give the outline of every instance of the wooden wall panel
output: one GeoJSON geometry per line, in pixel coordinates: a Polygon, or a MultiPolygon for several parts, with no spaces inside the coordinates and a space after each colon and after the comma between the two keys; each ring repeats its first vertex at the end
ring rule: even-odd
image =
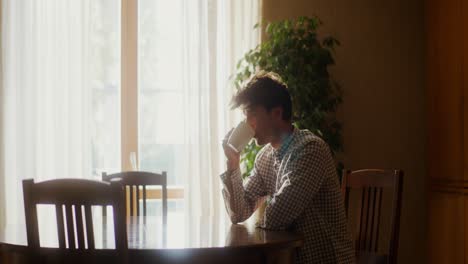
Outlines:
{"type": "Polygon", "coordinates": [[[429,232],[429,240],[432,241],[430,245],[428,261],[435,264],[452,263],[463,263],[464,261],[464,215],[464,197],[462,194],[438,192],[433,192],[430,199],[431,206],[429,212],[429,225],[431,228],[429,232]]]}
{"type": "Polygon", "coordinates": [[[462,1],[462,5],[463,29],[463,61],[462,65],[463,73],[463,88],[462,92],[463,100],[462,120],[463,124],[463,152],[464,160],[463,158],[464,168],[464,180],[468,182],[468,1],[462,1]]]}
{"type": "MultiPolygon", "coordinates": [[[[463,133],[464,137],[463,142],[464,140],[464,152],[463,150],[464,156],[464,180],[468,182],[468,59],[465,59],[465,70],[464,77],[467,78],[464,82],[464,104],[463,108],[464,108],[463,114],[464,126],[463,133]]],[[[465,51],[468,53],[468,47],[465,51]]],[[[468,15],[466,16],[468,19],[468,15]]],[[[468,21],[467,24],[465,25],[468,25],[468,21]]],[[[468,32],[467,35],[468,37],[468,32]]],[[[468,14],[468,10],[467,13],[468,14]]]]}
{"type": "Polygon", "coordinates": [[[466,99],[468,84],[468,0],[426,0],[427,53],[427,91],[428,143],[427,147],[428,157],[429,206],[428,223],[429,233],[428,255],[430,263],[468,263],[468,208],[468,142],[467,138],[468,126],[467,118],[468,106],[466,99]]]}
{"type": "Polygon", "coordinates": [[[462,5],[461,0],[428,0],[427,11],[427,66],[428,108],[428,167],[429,177],[433,179],[457,181],[463,180],[463,132],[463,118],[462,113],[463,101],[462,92],[463,88],[462,79],[462,51],[463,42],[460,37],[462,29],[462,5]]]}
{"type": "MultiPolygon", "coordinates": [[[[468,182],[468,80],[464,82],[464,96],[465,100],[464,107],[464,128],[463,130],[464,138],[464,180],[468,182]]],[[[465,78],[468,78],[468,71],[464,74],[465,78]]],[[[468,69],[468,59],[466,64],[468,69]]]]}
{"type": "Polygon", "coordinates": [[[465,252],[468,252],[468,227],[466,224],[466,223],[468,219],[468,196],[465,192],[464,201],[464,206],[465,204],[464,211],[464,222],[463,229],[460,228],[459,232],[462,233],[463,231],[464,235],[464,253],[465,251],[464,263],[468,263],[468,254],[465,252]]]}
{"type": "Polygon", "coordinates": [[[426,263],[427,222],[426,195],[426,140],[427,136],[426,117],[426,62],[424,12],[425,0],[359,0],[355,1],[343,0],[263,0],[262,9],[262,21],[276,21],[296,18],[300,16],[319,16],[324,23],[319,32],[320,36],[336,36],[342,44],[336,48],[336,65],[330,68],[331,75],[343,86],[344,100],[338,111],[338,116],[344,126],[343,133],[344,151],[341,156],[347,167],[359,168],[380,167],[385,168],[400,167],[405,170],[405,179],[403,189],[403,203],[401,219],[401,230],[398,263],[426,263]]]}

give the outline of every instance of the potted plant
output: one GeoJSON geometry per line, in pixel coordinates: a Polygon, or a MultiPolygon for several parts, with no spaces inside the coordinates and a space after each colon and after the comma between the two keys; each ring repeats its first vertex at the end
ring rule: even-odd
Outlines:
{"type": "MultiPolygon", "coordinates": [[[[331,77],[328,70],[329,66],[334,64],[333,51],[339,43],[334,37],[326,37],[320,40],[317,34],[317,30],[322,23],[317,17],[301,17],[294,20],[286,20],[270,23],[264,28],[266,40],[253,49],[247,52],[237,64],[237,70],[233,80],[236,87],[239,90],[252,75],[261,70],[277,73],[286,84],[290,92],[293,104],[293,124],[300,129],[308,129],[325,140],[334,154],[342,150],[341,125],[336,119],[335,114],[337,107],[342,101],[340,87],[331,77]]],[[[243,166],[243,178],[247,178],[252,169],[256,155],[261,148],[252,141],[242,152],[241,159],[243,166]]],[[[342,164],[338,162],[337,170],[341,172],[342,164]]],[[[259,27],[258,23],[254,28],[259,27]]]]}

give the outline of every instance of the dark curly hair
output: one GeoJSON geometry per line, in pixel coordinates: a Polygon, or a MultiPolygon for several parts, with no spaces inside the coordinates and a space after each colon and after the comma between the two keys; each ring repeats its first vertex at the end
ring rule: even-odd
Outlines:
{"type": "Polygon", "coordinates": [[[245,86],[234,95],[231,102],[231,108],[234,109],[240,107],[244,109],[250,109],[257,106],[263,106],[267,111],[271,111],[271,109],[279,106],[283,108],[282,119],[286,121],[291,121],[292,117],[292,106],[291,97],[286,85],[277,74],[270,72],[261,72],[256,74],[247,82],[245,86]]]}

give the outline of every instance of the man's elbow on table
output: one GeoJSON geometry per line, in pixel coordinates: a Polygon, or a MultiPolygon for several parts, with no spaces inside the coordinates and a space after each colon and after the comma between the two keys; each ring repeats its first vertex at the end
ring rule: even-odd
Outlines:
{"type": "Polygon", "coordinates": [[[236,216],[232,216],[231,214],[230,219],[233,225],[234,224],[238,224],[240,222],[238,218],[236,216]]]}
{"type": "Polygon", "coordinates": [[[229,214],[231,222],[233,223],[231,224],[237,224],[243,222],[248,219],[248,215],[247,217],[243,216],[233,213],[229,214]]]}

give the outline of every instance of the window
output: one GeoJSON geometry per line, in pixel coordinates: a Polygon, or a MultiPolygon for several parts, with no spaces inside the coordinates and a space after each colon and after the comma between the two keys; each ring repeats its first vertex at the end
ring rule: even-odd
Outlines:
{"type": "MultiPolygon", "coordinates": [[[[5,204],[9,213],[7,222],[16,222],[21,219],[21,180],[31,176],[38,181],[66,177],[99,179],[102,172],[113,172],[132,169],[130,159],[131,153],[136,153],[139,169],[157,172],[168,171],[168,195],[175,210],[187,209],[190,213],[216,214],[222,211],[220,184],[218,175],[224,167],[222,149],[219,142],[238,117],[226,109],[232,91],[227,78],[234,71],[237,60],[248,50],[258,43],[259,35],[252,27],[258,20],[259,2],[248,0],[207,0],[197,1],[175,0],[63,0],[58,1],[2,0],[2,47],[4,124],[2,130],[5,169],[0,174],[5,175],[5,204]],[[191,204],[183,204],[182,198],[191,204]]],[[[159,197],[161,193],[156,187],[148,192],[149,197],[159,197]]]]}
{"type": "Polygon", "coordinates": [[[89,21],[90,24],[89,51],[87,67],[90,74],[90,79],[92,107],[91,137],[92,143],[91,159],[92,163],[93,174],[96,178],[100,178],[102,171],[111,171],[120,170],[121,165],[120,160],[121,147],[115,142],[120,142],[120,128],[121,124],[120,119],[120,95],[121,91],[120,80],[121,72],[120,51],[121,47],[120,43],[121,35],[121,6],[119,1],[113,0],[94,0],[89,2],[90,6],[89,21]]]}
{"type": "MultiPolygon", "coordinates": [[[[138,151],[138,169],[153,172],[168,171],[168,198],[183,199],[183,174],[176,165],[178,157],[182,156],[182,130],[180,122],[173,122],[181,118],[182,104],[180,86],[181,79],[176,70],[181,67],[180,46],[182,36],[177,29],[183,26],[180,21],[171,18],[182,11],[181,1],[143,0],[121,0],[122,5],[115,0],[91,1],[92,6],[91,19],[95,26],[92,36],[91,68],[93,89],[93,112],[92,161],[93,173],[97,179],[103,171],[110,172],[130,169],[130,153],[138,151]]],[[[149,197],[160,196],[160,188],[149,189],[149,197]]]]}
{"type": "Polygon", "coordinates": [[[150,171],[158,171],[163,170],[168,172],[168,185],[183,186],[183,173],[177,165],[178,157],[183,157],[183,123],[178,121],[183,119],[182,112],[183,107],[180,70],[183,66],[181,53],[182,49],[182,20],[177,19],[182,11],[182,5],[180,0],[169,1],[161,0],[139,0],[138,5],[138,109],[138,148],[140,160],[140,169],[150,171]]]}
{"type": "MultiPolygon", "coordinates": [[[[183,22],[172,17],[180,17],[182,10],[182,1],[144,0],[122,0],[122,9],[114,1],[96,1],[96,15],[108,16],[106,21],[100,21],[95,40],[102,53],[96,52],[93,72],[100,74],[102,79],[112,74],[112,83],[96,82],[94,107],[96,124],[93,136],[93,168],[97,178],[103,170],[108,172],[131,169],[130,156],[132,152],[138,152],[138,169],[153,172],[167,171],[168,175],[168,198],[183,199],[183,175],[177,163],[178,158],[183,155],[183,139],[181,123],[176,121],[182,119],[181,79],[178,72],[182,64],[180,53],[182,40],[181,28],[183,22]],[[117,49],[105,50],[111,43],[119,43],[123,45],[113,45],[117,49]],[[113,113],[123,113],[119,118],[107,118],[113,113]],[[120,79],[116,80],[115,76],[121,76],[122,83],[120,91],[120,79]],[[109,153],[120,154],[118,158],[109,153]],[[121,147],[114,142],[121,142],[121,147]],[[117,52],[121,49],[122,56],[117,52]]],[[[149,189],[155,196],[160,195],[160,189],[149,189]]]]}

